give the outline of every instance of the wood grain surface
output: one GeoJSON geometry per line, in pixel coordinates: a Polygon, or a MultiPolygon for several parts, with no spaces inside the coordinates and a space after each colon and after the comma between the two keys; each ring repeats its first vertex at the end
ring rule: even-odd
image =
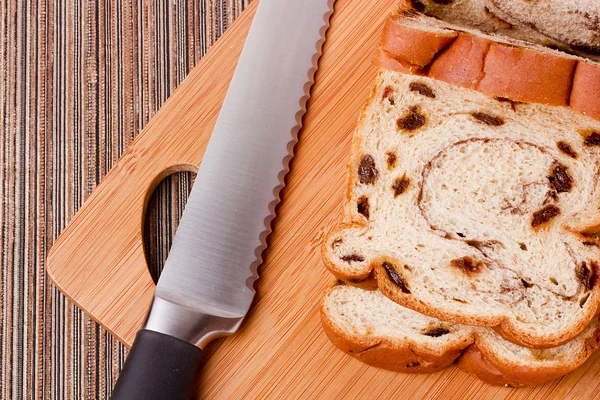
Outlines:
{"type": "MultiPolygon", "coordinates": [[[[198,393],[203,398],[431,398],[450,399],[477,398],[591,398],[600,394],[600,362],[597,355],[577,371],[564,378],[536,388],[515,389],[489,386],[453,367],[431,375],[400,374],[369,367],[335,349],[322,332],[318,311],[319,300],[324,288],[334,280],[325,269],[320,259],[319,248],[323,235],[340,221],[345,184],[345,171],[352,133],[362,106],[369,95],[376,70],[370,63],[383,23],[395,0],[381,0],[369,3],[353,0],[338,0],[295,156],[260,275],[255,302],[241,330],[230,338],[217,341],[209,347],[206,363],[199,376],[198,393]]],[[[202,60],[108,174],[52,248],[47,264],[50,277],[66,295],[125,343],[130,344],[145,315],[154,287],[145,259],[142,228],[146,203],[153,189],[164,176],[175,170],[192,170],[199,165],[257,4],[253,3],[202,60]]]]}

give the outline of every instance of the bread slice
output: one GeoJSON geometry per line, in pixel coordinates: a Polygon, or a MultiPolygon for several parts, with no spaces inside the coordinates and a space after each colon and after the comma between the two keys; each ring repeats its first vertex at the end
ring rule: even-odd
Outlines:
{"type": "Polygon", "coordinates": [[[535,1],[525,0],[486,0],[489,11],[513,25],[533,29],[548,37],[565,44],[576,50],[599,54],[600,50],[600,2],[592,0],[539,0],[535,1]]]}
{"type": "Polygon", "coordinates": [[[466,27],[470,27],[484,32],[526,41],[546,46],[558,47],[562,43],[542,34],[538,31],[528,26],[520,26],[516,27],[507,21],[501,18],[491,11],[489,7],[489,0],[422,0],[418,1],[411,1],[410,6],[419,11],[427,15],[432,16],[441,20],[466,27]]]}
{"type": "Polygon", "coordinates": [[[381,69],[374,90],[355,132],[349,174],[345,222],[325,239],[322,250],[324,262],[338,278],[355,283],[375,278],[381,291],[395,302],[430,316],[461,324],[492,327],[506,339],[525,346],[542,348],[557,346],[575,338],[593,319],[600,303],[600,287],[597,283],[600,261],[600,242],[591,236],[600,228],[600,122],[562,107],[514,102],[425,77],[381,69]]]}
{"type": "Polygon", "coordinates": [[[533,0],[421,0],[411,2],[411,6],[428,15],[456,24],[503,36],[560,49],[564,51],[591,57],[597,59],[600,54],[600,3],[588,0],[533,0]]]}
{"type": "Polygon", "coordinates": [[[370,365],[403,372],[432,372],[448,366],[460,356],[458,364],[462,369],[489,383],[503,385],[519,386],[540,384],[567,374],[583,364],[597,347],[600,340],[600,331],[596,317],[578,337],[564,345],[544,350],[524,348],[506,341],[490,329],[469,327],[450,323],[426,316],[398,305],[375,290],[369,291],[345,285],[336,285],[327,290],[322,300],[321,309],[322,322],[329,337],[336,346],[360,360],[370,365]]]}

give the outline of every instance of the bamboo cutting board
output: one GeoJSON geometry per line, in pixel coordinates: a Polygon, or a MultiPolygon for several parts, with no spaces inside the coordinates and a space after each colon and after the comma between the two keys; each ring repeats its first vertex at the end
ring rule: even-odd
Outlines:
{"type": "MultiPolygon", "coordinates": [[[[376,71],[370,62],[380,36],[382,25],[396,0],[338,0],[298,145],[260,275],[255,302],[241,330],[232,337],[209,345],[205,366],[199,375],[198,394],[205,398],[234,399],[251,398],[423,398],[460,399],[472,397],[490,399],[592,398],[600,395],[600,361],[597,354],[577,371],[564,378],[536,388],[514,389],[487,385],[453,367],[431,375],[400,374],[369,367],[335,349],[322,332],[318,310],[319,301],[324,288],[334,280],[320,261],[319,247],[324,234],[340,221],[351,135],[363,103],[368,98],[376,71]]],[[[145,206],[154,188],[164,177],[177,170],[196,170],[200,163],[257,5],[255,0],[196,67],[105,178],[54,245],[47,261],[49,276],[69,298],[122,341],[130,346],[151,301],[154,285],[146,264],[142,235],[145,206]]]]}

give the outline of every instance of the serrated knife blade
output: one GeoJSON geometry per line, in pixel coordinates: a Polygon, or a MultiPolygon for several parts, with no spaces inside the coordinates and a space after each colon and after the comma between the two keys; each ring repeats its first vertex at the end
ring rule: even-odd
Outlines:
{"type": "Polygon", "coordinates": [[[253,287],[271,223],[303,116],[335,0],[261,0],[201,165],[164,269],[157,285],[153,302],[144,328],[139,332],[114,390],[112,399],[189,399],[194,375],[199,365],[201,349],[213,338],[234,333],[249,310],[255,292],[253,287]]]}

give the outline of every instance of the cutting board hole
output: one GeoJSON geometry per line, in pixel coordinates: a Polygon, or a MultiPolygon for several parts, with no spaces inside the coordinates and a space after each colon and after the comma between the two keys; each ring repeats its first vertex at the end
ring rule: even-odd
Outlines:
{"type": "Polygon", "coordinates": [[[194,181],[196,174],[189,172],[179,172],[168,176],[156,187],[148,201],[144,221],[143,233],[144,239],[144,247],[148,268],[154,282],[158,281],[168,255],[170,248],[194,181]]]}

